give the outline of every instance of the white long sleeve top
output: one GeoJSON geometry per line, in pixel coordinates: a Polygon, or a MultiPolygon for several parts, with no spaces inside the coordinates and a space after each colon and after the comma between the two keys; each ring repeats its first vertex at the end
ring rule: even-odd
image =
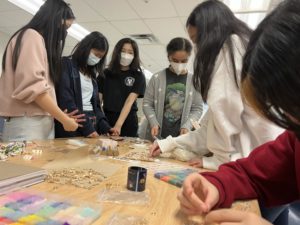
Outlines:
{"type": "MultiPolygon", "coordinates": [[[[208,92],[207,103],[209,108],[201,121],[201,127],[184,135],[175,138],[169,137],[163,140],[157,141],[162,152],[172,151],[176,148],[180,148],[192,151],[202,156],[209,152],[214,154],[210,157],[203,157],[203,168],[215,170],[222,164],[231,161],[248,156],[251,151],[256,147],[266,142],[274,139],[283,132],[283,129],[268,121],[260,116],[242,100],[240,91],[235,82],[227,46],[224,46],[218,55],[214,70],[210,88],[208,92]]],[[[240,75],[242,67],[242,58],[245,50],[239,37],[233,34],[232,38],[234,49],[234,53],[237,75],[240,75]]],[[[240,82],[240,76],[237,81],[240,82]]]]}

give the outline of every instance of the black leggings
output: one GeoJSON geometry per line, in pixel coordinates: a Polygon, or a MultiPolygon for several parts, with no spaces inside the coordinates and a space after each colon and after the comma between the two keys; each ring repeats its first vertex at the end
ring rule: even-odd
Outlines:
{"type": "MultiPolygon", "coordinates": [[[[138,125],[138,119],[136,111],[131,111],[128,115],[121,129],[121,133],[120,136],[133,137],[137,137],[138,125]]],[[[105,111],[104,109],[105,115],[107,118],[111,127],[115,127],[114,126],[118,119],[119,118],[120,112],[115,112],[105,111]]]]}

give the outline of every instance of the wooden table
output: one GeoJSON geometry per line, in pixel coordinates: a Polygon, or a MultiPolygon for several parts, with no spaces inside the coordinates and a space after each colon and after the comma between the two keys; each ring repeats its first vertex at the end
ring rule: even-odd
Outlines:
{"type": "MultiPolygon", "coordinates": [[[[45,182],[29,187],[29,190],[43,191],[61,195],[72,200],[88,202],[97,205],[102,208],[101,216],[94,224],[105,225],[111,216],[115,213],[145,217],[149,225],[159,224],[170,225],[190,225],[201,224],[202,216],[192,217],[187,217],[179,211],[179,204],[176,198],[179,188],[154,178],[153,173],[148,172],[146,184],[146,191],[150,196],[150,204],[145,206],[124,205],[111,203],[100,203],[97,201],[99,192],[105,188],[108,183],[119,185],[121,189],[126,190],[127,170],[128,162],[106,158],[104,160],[94,161],[91,159],[90,148],[99,140],[93,139],[81,139],[88,143],[88,146],[72,150],[70,146],[66,145],[66,140],[62,139],[55,140],[41,141],[36,141],[37,147],[31,147],[44,150],[41,156],[35,156],[31,161],[24,160],[22,155],[8,159],[12,162],[40,167],[44,167],[50,164],[59,162],[60,167],[63,165],[69,166],[78,160],[86,159],[91,160],[91,163],[100,163],[105,161],[120,166],[120,169],[114,174],[102,182],[97,186],[89,190],[68,185],[61,185],[45,182]]],[[[253,200],[252,201],[236,202],[232,207],[240,210],[249,211],[260,214],[257,201],[253,200]]],[[[131,142],[127,140],[119,142],[119,150],[121,154],[128,152],[129,148],[133,141],[131,138],[131,142]]],[[[30,152],[30,146],[25,150],[30,152]]]]}

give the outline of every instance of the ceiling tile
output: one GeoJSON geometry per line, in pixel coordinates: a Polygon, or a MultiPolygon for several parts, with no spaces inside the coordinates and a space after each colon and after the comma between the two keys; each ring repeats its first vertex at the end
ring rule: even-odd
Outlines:
{"type": "Polygon", "coordinates": [[[2,0],[0,2],[0,12],[5,11],[9,11],[16,10],[21,9],[19,8],[13,4],[5,0],[6,1],[2,0]]]}
{"type": "Polygon", "coordinates": [[[20,27],[24,25],[29,22],[32,17],[32,15],[28,13],[23,10],[19,9],[20,10],[6,11],[0,12],[0,19],[1,17],[0,23],[0,27],[9,27],[11,26],[20,27]]]}
{"type": "Polygon", "coordinates": [[[123,0],[85,0],[85,2],[91,6],[94,9],[101,15],[108,20],[127,20],[140,18],[138,16],[128,3],[127,1],[123,0]]]}
{"type": "Polygon", "coordinates": [[[170,0],[128,0],[128,1],[133,8],[134,8],[136,13],[142,18],[161,18],[174,17],[178,16],[176,11],[173,5],[170,0]]]}
{"type": "Polygon", "coordinates": [[[119,40],[124,37],[123,34],[118,31],[111,23],[107,22],[97,22],[99,23],[91,22],[87,23],[82,23],[80,24],[90,31],[98,31],[102,33],[108,40],[110,44],[110,45],[114,44],[119,40]]]}
{"type": "Polygon", "coordinates": [[[138,47],[141,49],[139,50],[145,53],[146,55],[147,56],[155,61],[158,61],[166,59],[167,58],[166,54],[167,55],[166,51],[165,46],[159,45],[142,45],[138,47]]]}
{"type": "Polygon", "coordinates": [[[95,10],[83,1],[73,0],[68,0],[68,4],[69,2],[76,18],[76,22],[80,23],[83,22],[101,21],[105,21],[105,18],[104,18],[98,14],[95,10]]]}
{"type": "Polygon", "coordinates": [[[151,33],[151,32],[145,23],[141,20],[131,20],[129,21],[112,21],[111,23],[122,33],[127,35],[132,34],[147,34],[151,33]]]}
{"type": "Polygon", "coordinates": [[[187,39],[187,34],[184,27],[179,18],[168,18],[166,19],[149,19],[145,20],[145,22],[148,26],[152,32],[158,38],[160,42],[161,43],[165,45],[172,39],[176,37],[186,37],[187,39]]]}
{"type": "Polygon", "coordinates": [[[21,26],[16,26],[18,27],[0,27],[0,31],[10,36],[16,32],[21,26]]]}
{"type": "MultiPolygon", "coordinates": [[[[0,49],[5,49],[5,48],[10,37],[11,36],[5,33],[1,32],[0,33],[0,49]]],[[[0,53],[1,55],[1,50],[0,53]]],[[[1,57],[0,59],[2,59],[1,57]]]]}
{"type": "Polygon", "coordinates": [[[189,15],[192,11],[199,3],[203,2],[203,0],[190,0],[186,1],[178,0],[172,0],[174,6],[176,10],[177,11],[179,16],[184,17],[188,17],[189,15]]]}

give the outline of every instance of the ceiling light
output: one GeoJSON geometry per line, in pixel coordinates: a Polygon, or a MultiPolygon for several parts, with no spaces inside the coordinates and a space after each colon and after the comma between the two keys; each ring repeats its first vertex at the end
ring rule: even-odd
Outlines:
{"type": "MultiPolygon", "coordinates": [[[[10,2],[33,15],[35,14],[44,3],[44,1],[42,0],[7,0],[10,2]]],[[[78,24],[77,23],[73,23],[71,27],[68,30],[68,34],[77,40],[81,41],[80,40],[90,33],[90,32],[78,24]]]]}
{"type": "Polygon", "coordinates": [[[73,23],[71,27],[68,30],[68,34],[77,40],[81,41],[84,37],[90,33],[91,32],[87,30],[83,27],[76,23],[73,23]]]}

